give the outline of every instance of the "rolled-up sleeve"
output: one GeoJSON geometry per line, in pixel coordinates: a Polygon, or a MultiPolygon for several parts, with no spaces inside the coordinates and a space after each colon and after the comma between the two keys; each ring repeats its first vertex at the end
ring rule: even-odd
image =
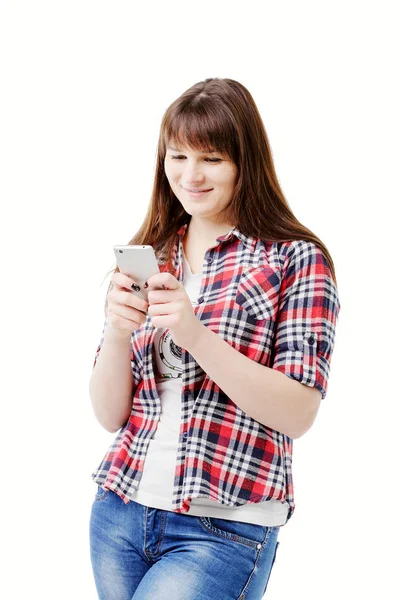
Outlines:
{"type": "Polygon", "coordinates": [[[315,243],[304,240],[293,241],[286,256],[281,287],[271,367],[308,386],[317,388],[325,399],[327,392],[331,360],[335,342],[336,323],[340,310],[338,291],[333,279],[329,265],[321,249],[315,243]]]}

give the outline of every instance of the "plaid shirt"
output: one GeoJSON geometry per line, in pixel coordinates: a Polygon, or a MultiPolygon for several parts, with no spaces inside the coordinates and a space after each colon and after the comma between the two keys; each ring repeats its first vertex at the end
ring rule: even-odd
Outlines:
{"type": "MultiPolygon", "coordinates": [[[[201,291],[193,310],[200,321],[219,335],[235,349],[261,364],[277,370],[307,386],[315,387],[326,397],[331,356],[334,346],[336,320],[340,310],[338,294],[327,262],[322,252],[314,243],[306,241],[264,242],[258,238],[246,236],[235,227],[217,239],[217,245],[208,249],[205,255],[201,291]]],[[[227,506],[236,506],[278,499],[289,504],[288,521],[295,509],[292,476],[292,438],[256,421],[237,406],[202,369],[188,351],[182,348],[182,417],[178,444],[172,504],[176,513],[187,513],[192,498],[203,496],[227,506]]],[[[130,358],[135,385],[131,416],[119,432],[92,477],[97,484],[118,494],[125,503],[129,503],[131,494],[139,486],[149,441],[157,427],[161,409],[153,368],[153,343],[156,331],[148,314],[145,323],[131,334],[130,358]]],[[[173,256],[173,273],[180,283],[183,279],[182,240],[187,228],[186,223],[178,231],[173,256]]],[[[156,253],[161,272],[168,270],[164,250],[156,253]]],[[[94,367],[104,338],[105,322],[101,340],[96,352],[94,367]]]]}

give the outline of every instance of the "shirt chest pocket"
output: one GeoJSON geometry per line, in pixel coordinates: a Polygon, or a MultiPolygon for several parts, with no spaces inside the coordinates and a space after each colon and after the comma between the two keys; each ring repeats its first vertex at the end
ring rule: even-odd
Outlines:
{"type": "Polygon", "coordinates": [[[238,285],[236,293],[235,301],[246,313],[252,320],[271,320],[275,321],[278,308],[281,283],[281,272],[268,266],[256,267],[246,269],[241,276],[238,285]]]}

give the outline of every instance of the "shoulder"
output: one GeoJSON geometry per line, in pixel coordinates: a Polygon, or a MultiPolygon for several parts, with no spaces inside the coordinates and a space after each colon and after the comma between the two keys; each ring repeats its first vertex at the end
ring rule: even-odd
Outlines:
{"type": "Polygon", "coordinates": [[[303,288],[304,293],[313,291],[315,293],[324,291],[324,293],[337,297],[338,292],[329,263],[323,251],[317,244],[312,241],[302,239],[287,241],[270,243],[270,254],[274,256],[275,268],[279,269],[282,288],[287,291],[303,288]]]}
{"type": "Polygon", "coordinates": [[[281,260],[282,271],[287,274],[295,272],[299,270],[314,268],[325,272],[329,272],[329,264],[323,251],[317,244],[312,241],[302,239],[282,242],[277,242],[279,249],[279,253],[281,260]]]}
{"type": "Polygon", "coordinates": [[[289,273],[294,270],[301,269],[308,265],[310,266],[318,264],[329,269],[329,264],[324,254],[318,245],[311,241],[302,239],[296,240],[267,242],[260,240],[263,247],[262,253],[267,263],[272,267],[282,272],[283,277],[289,269],[289,273]]]}
{"type": "Polygon", "coordinates": [[[294,240],[281,242],[277,242],[280,248],[280,252],[284,255],[287,260],[292,259],[320,256],[324,256],[322,250],[317,244],[309,240],[302,239],[298,240],[294,240]]]}
{"type": "Polygon", "coordinates": [[[310,298],[312,295],[319,298],[318,303],[324,298],[323,302],[325,306],[329,304],[337,314],[340,309],[340,304],[338,288],[333,277],[329,263],[323,251],[316,243],[306,240],[295,240],[293,241],[280,243],[283,265],[281,273],[282,277],[282,287],[289,293],[298,293],[310,298]]]}

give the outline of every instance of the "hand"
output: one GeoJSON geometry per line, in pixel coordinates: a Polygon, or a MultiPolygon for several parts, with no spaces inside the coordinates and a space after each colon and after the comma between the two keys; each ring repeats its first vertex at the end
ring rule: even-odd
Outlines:
{"type": "Polygon", "coordinates": [[[194,313],[193,307],[191,301],[184,288],[181,284],[171,273],[165,272],[151,276],[148,280],[148,299],[149,305],[148,310],[148,314],[152,317],[151,320],[154,327],[165,327],[169,329],[172,338],[175,344],[189,351],[192,345],[200,334],[204,325],[199,321],[194,313]],[[162,287],[163,285],[165,289],[153,289],[162,287]]]}
{"type": "Polygon", "coordinates": [[[131,332],[139,328],[146,320],[146,316],[142,311],[146,312],[149,304],[144,300],[132,293],[131,286],[134,282],[131,278],[119,272],[115,272],[111,278],[113,285],[108,294],[108,306],[107,335],[117,336],[130,338],[131,332]]]}

